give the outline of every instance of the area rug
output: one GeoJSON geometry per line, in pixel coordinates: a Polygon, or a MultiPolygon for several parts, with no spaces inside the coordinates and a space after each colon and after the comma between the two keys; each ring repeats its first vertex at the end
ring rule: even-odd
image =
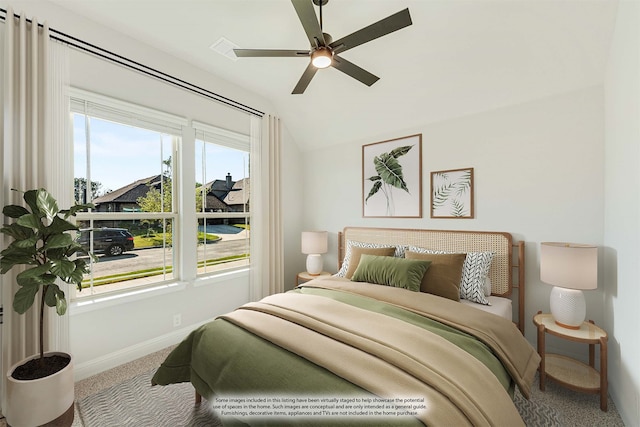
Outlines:
{"type": "Polygon", "coordinates": [[[220,420],[210,412],[206,404],[194,406],[194,389],[190,383],[185,383],[166,386],[151,386],[151,379],[155,370],[136,376],[126,381],[79,400],[77,404],[78,412],[83,427],[162,427],[166,426],[213,427],[222,427],[220,420]]]}
{"type": "MultiPolygon", "coordinates": [[[[79,400],[77,406],[81,423],[85,427],[109,427],[113,426],[134,427],[176,427],[180,426],[199,427],[220,427],[224,424],[210,412],[206,403],[194,407],[194,388],[188,383],[165,386],[151,386],[151,378],[155,370],[134,377],[126,381],[79,400]]],[[[561,427],[560,417],[556,410],[544,404],[524,399],[517,391],[514,400],[519,412],[528,427],[561,427]]]]}

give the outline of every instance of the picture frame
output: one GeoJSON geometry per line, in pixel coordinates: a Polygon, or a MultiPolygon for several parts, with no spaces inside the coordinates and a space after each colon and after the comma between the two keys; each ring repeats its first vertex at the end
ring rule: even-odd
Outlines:
{"type": "Polygon", "coordinates": [[[362,215],[366,218],[422,218],[422,134],[416,134],[394,139],[368,144],[362,146],[362,215]]]}
{"type": "Polygon", "coordinates": [[[431,218],[468,219],[474,218],[474,168],[463,168],[461,169],[435,171],[431,172],[431,218]]]}

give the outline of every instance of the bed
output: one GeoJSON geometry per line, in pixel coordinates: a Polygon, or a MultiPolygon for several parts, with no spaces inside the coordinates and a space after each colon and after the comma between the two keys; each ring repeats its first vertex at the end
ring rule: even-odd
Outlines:
{"type": "Polygon", "coordinates": [[[423,425],[524,425],[511,399],[516,387],[528,398],[540,356],[522,336],[524,299],[524,244],[514,244],[509,233],[347,227],[339,235],[339,269],[336,275],[307,282],[293,290],[247,304],[195,330],[171,352],[155,374],[151,383],[162,385],[191,381],[198,395],[206,398],[227,425],[373,425],[406,426],[423,425]],[[474,281],[473,295],[484,302],[460,301],[448,286],[459,279],[460,293],[474,281]],[[509,314],[513,305],[501,306],[502,314],[494,314],[497,305],[513,295],[516,289],[515,322],[509,314]],[[443,286],[427,293],[421,288],[436,284],[443,286]],[[463,271],[451,276],[461,266],[463,271]]]}

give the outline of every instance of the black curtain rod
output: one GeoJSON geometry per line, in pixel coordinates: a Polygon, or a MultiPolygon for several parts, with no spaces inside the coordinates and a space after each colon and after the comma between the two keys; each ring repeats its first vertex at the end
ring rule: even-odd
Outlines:
{"type": "MultiPolygon", "coordinates": [[[[105,49],[59,31],[49,27],[50,34],[50,38],[86,52],[123,66],[150,76],[165,82],[200,95],[225,104],[235,108],[260,117],[264,116],[264,112],[238,102],[181,79],[135,61],[105,49]]],[[[0,8],[0,11],[6,15],[0,18],[6,21],[7,10],[0,8]]],[[[14,17],[20,18],[20,15],[14,13],[14,17]]],[[[26,18],[27,22],[32,23],[32,20],[26,18]]],[[[39,27],[43,27],[41,23],[37,23],[39,27]]]]}

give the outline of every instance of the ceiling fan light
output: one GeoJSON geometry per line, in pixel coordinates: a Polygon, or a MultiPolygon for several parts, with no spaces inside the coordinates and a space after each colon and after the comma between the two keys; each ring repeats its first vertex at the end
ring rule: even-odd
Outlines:
{"type": "Polygon", "coordinates": [[[330,66],[332,62],[333,55],[331,50],[325,47],[321,47],[311,53],[311,61],[313,65],[317,68],[326,68],[330,66]]]}

